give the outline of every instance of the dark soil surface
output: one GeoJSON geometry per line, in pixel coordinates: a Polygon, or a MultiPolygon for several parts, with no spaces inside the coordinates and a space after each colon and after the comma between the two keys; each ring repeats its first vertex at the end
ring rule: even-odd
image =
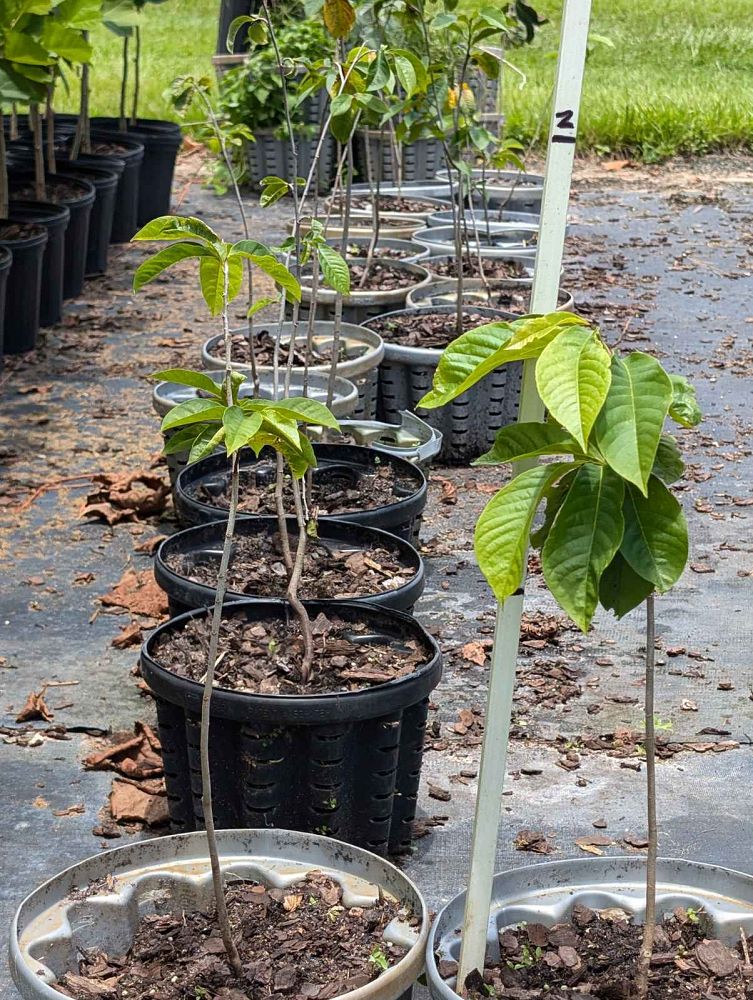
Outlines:
{"type": "MultiPolygon", "coordinates": [[[[321,516],[334,516],[359,510],[369,510],[397,502],[415,491],[412,481],[400,479],[390,465],[382,465],[369,472],[359,472],[348,467],[339,466],[335,468],[324,466],[314,471],[310,502],[311,511],[321,516]]],[[[241,469],[240,480],[239,509],[245,513],[276,514],[274,492],[274,468],[266,462],[253,469],[241,469]]],[[[227,478],[219,492],[197,482],[192,493],[196,500],[226,510],[229,506],[230,484],[227,478]]],[[[284,492],[285,510],[293,509],[292,492],[287,479],[284,492]]]]}
{"type": "MultiPolygon", "coordinates": [[[[254,337],[256,363],[261,366],[272,366],[274,362],[275,337],[268,330],[261,330],[254,337]]],[[[241,333],[233,335],[231,354],[233,363],[251,363],[251,354],[247,337],[241,333]]],[[[294,367],[303,367],[306,359],[305,342],[305,323],[301,323],[300,329],[303,333],[303,339],[299,336],[296,340],[293,359],[294,367]]],[[[330,361],[332,352],[329,344],[319,348],[313,345],[309,360],[309,365],[320,365],[330,361]]],[[[284,342],[280,345],[279,360],[281,368],[288,364],[289,342],[284,342]]],[[[219,340],[210,350],[213,357],[224,358],[224,344],[219,340]]]]}
{"type": "MultiPolygon", "coordinates": [[[[281,621],[248,622],[241,615],[223,620],[219,646],[220,654],[216,674],[216,684],[225,689],[252,693],[288,695],[356,691],[412,674],[417,667],[428,661],[428,653],[413,639],[397,641],[376,636],[369,624],[344,622],[334,614],[328,617],[321,613],[312,623],[314,659],[311,675],[305,685],[299,681],[303,646],[299,623],[295,620],[289,625],[281,621]]],[[[206,673],[211,621],[211,616],[188,620],[182,631],[163,635],[155,642],[154,659],[177,676],[201,682],[206,673]]]]}
{"type": "MultiPolygon", "coordinates": [[[[526,266],[514,261],[507,261],[500,259],[484,259],[483,264],[484,275],[488,278],[509,279],[528,278],[526,266]]],[[[435,259],[429,258],[424,265],[433,274],[439,277],[457,277],[457,263],[456,259],[434,263],[435,259]]],[[[478,257],[463,257],[463,275],[469,277],[480,277],[478,257]]]]}
{"type": "MultiPolygon", "coordinates": [[[[47,182],[45,186],[45,200],[55,204],[61,204],[78,199],[86,194],[86,188],[74,180],[47,182]]],[[[19,187],[12,187],[12,196],[22,200],[37,201],[34,183],[29,183],[19,187]]]]}
{"type": "MultiPolygon", "coordinates": [[[[413,347],[434,348],[443,348],[458,336],[455,311],[447,312],[408,313],[404,315],[392,317],[379,317],[369,322],[369,328],[376,330],[387,342],[413,347]]],[[[463,312],[463,332],[493,321],[493,317],[483,315],[476,312],[463,312]]]]}
{"type": "Polygon", "coordinates": [[[43,227],[34,224],[18,223],[5,223],[0,226],[0,240],[5,241],[10,241],[23,240],[38,236],[43,231],[43,227]]]}
{"type": "MultiPolygon", "coordinates": [[[[401,197],[395,197],[388,195],[381,195],[378,200],[378,205],[380,212],[402,212],[412,214],[422,214],[441,210],[441,205],[417,198],[401,197]]],[[[370,196],[353,197],[352,208],[358,210],[372,210],[373,200],[370,196]]]]}
{"type": "MultiPolygon", "coordinates": [[[[497,309],[522,315],[528,311],[529,307],[531,292],[530,288],[523,289],[495,288],[492,280],[488,291],[482,286],[473,289],[463,288],[463,302],[471,306],[481,306],[497,309]]],[[[448,290],[441,293],[435,291],[435,295],[450,298],[454,301],[458,301],[455,291],[448,290]]],[[[431,291],[432,286],[428,287],[427,292],[431,291]]],[[[429,305],[428,301],[422,304],[429,305]]]]}
{"type": "Polygon", "coordinates": [[[92,153],[95,155],[119,156],[131,152],[131,149],[115,141],[110,141],[94,140],[92,143],[92,153]]]}
{"type": "Polygon", "coordinates": [[[351,295],[356,291],[387,291],[409,287],[418,284],[422,279],[410,270],[391,266],[389,263],[384,263],[378,259],[372,261],[365,280],[364,276],[365,266],[360,264],[350,264],[351,280],[351,295]]]}
{"type": "MultiPolygon", "coordinates": [[[[500,932],[502,963],[484,969],[483,979],[477,972],[469,986],[469,996],[482,1000],[490,996],[522,1000],[566,1000],[634,1000],[643,927],[628,922],[628,914],[618,908],[596,911],[576,904],[572,922],[548,928],[536,922],[500,932]]],[[[753,996],[753,966],[747,963],[740,944],[733,950],[715,938],[705,913],[678,908],[657,927],[649,983],[649,1000],[742,1000],[753,996]]],[[[445,968],[447,976],[457,970],[445,968]]]]}
{"type": "Polygon", "coordinates": [[[340,885],[320,872],[311,872],[300,882],[283,889],[254,882],[234,883],[226,892],[230,923],[244,970],[243,980],[236,979],[228,965],[214,911],[151,915],[142,918],[133,945],[125,957],[111,957],[101,952],[89,952],[80,960],[79,975],[67,974],[57,988],[62,994],[82,1000],[104,997],[120,1000],[203,1000],[213,998],[263,1000],[273,997],[294,1000],[326,1000],[358,988],[376,979],[382,969],[397,963],[406,952],[383,939],[384,928],[400,913],[399,903],[384,897],[371,907],[345,909],[340,885]]]}
{"type": "MultiPolygon", "coordinates": [[[[401,564],[396,551],[381,547],[358,549],[310,538],[307,544],[299,596],[306,599],[354,598],[394,590],[406,584],[415,574],[414,570],[401,564]]],[[[287,571],[283,560],[280,536],[263,534],[235,538],[229,570],[228,585],[232,592],[263,597],[284,597],[287,587],[287,571]]],[[[195,582],[215,588],[220,558],[219,549],[203,553],[186,555],[174,554],[167,561],[169,569],[195,582]]],[[[297,535],[291,535],[291,545],[295,553],[297,535]]]]}
{"type": "MultiPolygon", "coordinates": [[[[417,249],[401,249],[388,247],[383,244],[378,242],[375,251],[375,257],[380,259],[401,260],[406,258],[415,256],[417,249]]],[[[363,259],[368,256],[369,244],[349,243],[346,250],[346,255],[350,258],[363,259]]]]}

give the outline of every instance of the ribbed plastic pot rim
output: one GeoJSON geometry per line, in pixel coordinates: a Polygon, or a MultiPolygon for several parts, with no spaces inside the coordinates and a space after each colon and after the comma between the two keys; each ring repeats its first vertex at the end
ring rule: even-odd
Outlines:
{"type": "MultiPolygon", "coordinates": [[[[390,249],[411,250],[411,257],[402,258],[409,263],[416,263],[427,258],[429,254],[428,249],[415,246],[410,239],[401,239],[389,237],[382,238],[381,234],[376,244],[377,251],[380,246],[390,249]]],[[[371,243],[371,236],[349,237],[348,244],[360,245],[368,248],[371,243]]],[[[325,242],[339,250],[341,240],[335,237],[329,237],[325,242]]],[[[365,258],[357,258],[362,260],[365,258]]]]}
{"type": "MultiPolygon", "coordinates": [[[[366,374],[378,366],[383,358],[384,350],[382,339],[378,333],[356,324],[342,323],[340,331],[341,341],[347,352],[349,340],[356,347],[365,346],[366,350],[353,357],[347,357],[337,363],[337,374],[351,380],[366,374]]],[[[207,369],[214,370],[224,368],[224,359],[212,352],[212,348],[223,339],[223,334],[217,334],[205,341],[202,347],[202,360],[207,369]]],[[[320,338],[331,332],[334,336],[334,322],[326,321],[315,321],[313,333],[314,338],[320,338]]],[[[327,362],[309,366],[309,372],[328,374],[330,369],[330,363],[327,362]]],[[[307,323],[299,323],[299,332],[297,338],[305,345],[307,337],[307,323]]],[[[245,372],[251,370],[250,362],[232,362],[232,368],[245,372]]],[[[293,323],[284,323],[279,326],[284,337],[287,332],[288,340],[293,328],[293,323]]],[[[273,372],[273,365],[257,365],[257,371],[266,374],[273,372]]],[[[246,333],[245,328],[235,328],[230,334],[246,333]]],[[[269,326],[277,328],[278,324],[274,323],[265,326],[257,325],[258,330],[265,329],[269,326]]],[[[293,371],[302,370],[302,366],[293,365],[293,371]]]]}
{"type": "Polygon", "coordinates": [[[21,216],[25,212],[31,210],[32,217],[30,221],[32,225],[45,225],[49,223],[61,223],[70,219],[70,208],[68,204],[60,204],[49,202],[39,202],[30,200],[13,199],[9,200],[9,214],[12,218],[15,215],[21,216]]]}
{"type": "MultiPolygon", "coordinates": [[[[512,227],[491,227],[486,232],[489,236],[496,237],[509,235],[509,241],[503,241],[498,245],[480,247],[483,254],[488,257],[507,255],[511,253],[529,257],[535,256],[537,247],[535,242],[530,247],[525,241],[529,239],[535,240],[538,234],[538,226],[530,227],[519,224],[512,227]]],[[[427,227],[415,232],[412,237],[413,241],[423,246],[429,247],[433,255],[446,255],[455,253],[455,235],[453,226],[427,227]]],[[[478,248],[474,235],[470,233],[468,238],[471,248],[471,253],[478,253],[478,248]]]]}
{"type": "MultiPolygon", "coordinates": [[[[0,245],[12,249],[15,245],[20,249],[29,249],[46,244],[48,240],[48,234],[44,225],[36,223],[23,224],[34,231],[19,238],[0,237],[0,245]]],[[[0,228],[5,224],[21,225],[17,220],[7,219],[0,219],[0,228]]]]}
{"type": "MultiPolygon", "coordinates": [[[[433,296],[449,296],[457,290],[457,279],[447,278],[432,283],[423,289],[409,293],[406,302],[407,308],[419,308],[434,305],[453,305],[457,300],[457,294],[452,301],[433,302],[433,296]]],[[[518,289],[530,290],[533,282],[529,279],[488,278],[486,284],[479,278],[471,278],[465,277],[463,283],[463,295],[475,292],[485,293],[487,288],[493,293],[495,290],[518,289]]],[[[557,311],[573,311],[575,304],[573,296],[567,291],[559,288],[557,311]]],[[[479,299],[477,305],[492,308],[500,308],[492,302],[479,299]]],[[[471,309],[477,303],[467,300],[467,304],[471,309]]]]}
{"type": "MultiPolygon", "coordinates": [[[[361,304],[393,302],[400,302],[404,301],[409,289],[421,287],[429,283],[431,279],[428,269],[420,264],[409,263],[405,261],[375,258],[374,263],[384,263],[401,270],[407,270],[416,277],[415,283],[411,285],[389,290],[368,289],[360,290],[351,286],[350,294],[342,297],[344,304],[361,304]]],[[[317,300],[324,304],[333,304],[338,294],[333,289],[324,288],[320,286],[317,290],[317,300]]],[[[302,276],[301,281],[302,300],[306,301],[310,300],[312,293],[311,287],[306,285],[307,276],[302,276]]],[[[349,267],[363,263],[360,259],[345,258],[349,267]]]]}
{"type": "MultiPolygon", "coordinates": [[[[48,953],[57,946],[67,947],[72,935],[69,911],[75,907],[78,912],[92,901],[94,922],[126,918],[126,910],[143,884],[143,898],[166,880],[175,884],[177,894],[209,885],[210,873],[204,831],[153,838],[107,850],[68,867],[39,886],[22,901],[15,914],[10,928],[9,961],[13,981],[24,1000],[60,1000],[60,993],[49,983],[54,980],[52,971],[29,953],[47,945],[48,953]],[[71,891],[107,877],[114,876],[116,891],[123,901],[114,901],[112,893],[71,901],[71,891]]],[[[220,830],[217,835],[223,871],[243,873],[247,877],[270,876],[290,885],[289,877],[323,869],[355,895],[361,881],[380,886],[398,900],[410,904],[421,921],[420,931],[409,933],[403,924],[396,930],[410,950],[401,960],[369,984],[343,995],[349,1000],[396,1000],[413,984],[422,970],[429,927],[427,906],[417,886],[393,864],[361,848],[315,834],[266,829],[220,830]]]]}
{"type": "MultiPolygon", "coordinates": [[[[566,920],[574,905],[581,901],[591,909],[620,907],[640,918],[645,911],[645,857],[608,857],[596,858],[552,861],[504,871],[494,875],[490,919],[487,939],[490,949],[498,948],[497,930],[527,921],[553,924],[566,920]],[[509,909],[509,919],[502,916],[509,909]]],[[[672,858],[659,858],[657,866],[657,908],[659,916],[679,905],[703,910],[711,916],[715,931],[723,940],[726,930],[731,944],[739,939],[740,927],[753,932],[753,879],[751,875],[720,866],[672,858]]],[[[431,996],[436,1000],[458,1000],[453,979],[444,980],[439,974],[437,958],[458,960],[466,893],[463,889],[436,914],[426,947],[426,975],[431,996]]]]}

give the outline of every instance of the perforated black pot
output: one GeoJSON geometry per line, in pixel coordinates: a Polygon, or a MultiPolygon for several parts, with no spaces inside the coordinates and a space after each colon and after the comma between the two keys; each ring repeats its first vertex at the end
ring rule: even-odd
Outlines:
{"type": "Polygon", "coordinates": [[[70,210],[67,206],[43,202],[12,200],[9,203],[9,215],[12,220],[44,226],[48,234],[48,238],[43,255],[40,297],[40,326],[48,326],[59,322],[62,316],[64,283],[65,249],[65,235],[70,219],[70,210]]]}
{"type": "MultiPolygon", "coordinates": [[[[425,476],[418,467],[403,459],[377,449],[349,445],[315,444],[314,449],[319,465],[313,472],[314,479],[327,476],[342,477],[344,482],[353,483],[370,474],[379,466],[387,464],[393,468],[399,481],[393,502],[373,509],[360,509],[337,514],[334,519],[382,529],[410,542],[417,540],[423,511],[427,500],[427,485],[425,476]]],[[[228,461],[224,454],[210,456],[183,469],[177,477],[175,492],[176,513],[180,524],[185,526],[227,518],[226,508],[209,504],[196,498],[196,489],[201,485],[211,492],[221,492],[229,477],[228,461]]],[[[265,449],[258,460],[249,449],[241,454],[241,472],[258,469],[266,476],[274,476],[274,456],[265,449]]],[[[322,516],[320,522],[333,520],[328,516],[322,516]]],[[[254,518],[253,513],[239,516],[254,518]]]]}
{"type": "MultiPolygon", "coordinates": [[[[125,134],[144,144],[144,157],[141,168],[141,182],[139,186],[137,221],[140,227],[155,218],[170,213],[172,184],[176,159],[182,142],[181,128],[177,123],[163,120],[139,119],[135,125],[129,125],[125,134]]],[[[120,128],[118,118],[99,117],[92,119],[92,127],[111,130],[120,128]]]]}
{"type": "MultiPolygon", "coordinates": [[[[0,238],[0,248],[11,250],[12,262],[7,278],[4,323],[3,352],[6,355],[22,353],[36,348],[39,331],[40,300],[42,283],[43,256],[48,237],[47,231],[43,226],[34,224],[19,238],[0,238]]],[[[0,219],[0,230],[11,221],[0,219]]]]}
{"type": "MultiPolygon", "coordinates": [[[[356,603],[306,602],[312,620],[322,611],[349,622],[366,623],[372,633],[401,644],[410,639],[426,651],[426,662],[410,675],[361,691],[295,696],[248,694],[215,688],[211,700],[210,753],[215,821],[218,828],[273,827],[324,833],[382,855],[405,850],[410,844],[421,766],[429,695],[439,682],[442,662],[438,646],[414,618],[403,613],[356,603]]],[[[199,739],[202,685],[171,674],[168,662],[155,659],[155,645],[161,636],[181,631],[191,618],[209,613],[200,609],[173,619],[156,630],[142,648],[140,672],[155,695],[170,814],[175,827],[184,832],[202,827],[199,739]]],[[[248,621],[291,620],[289,606],[259,601],[226,605],[225,615],[242,615],[248,621]]]]}
{"type": "MultiPolygon", "coordinates": [[[[166,592],[171,616],[193,609],[213,606],[217,588],[195,582],[170,568],[168,560],[180,555],[195,565],[211,562],[217,567],[223,546],[226,522],[222,521],[196,526],[182,530],[163,541],[156,554],[154,570],[157,583],[166,592]]],[[[336,606],[345,600],[409,612],[424,590],[424,572],[422,558],[409,543],[382,530],[332,519],[318,523],[317,538],[319,542],[340,550],[362,551],[381,547],[395,552],[402,566],[413,574],[404,585],[392,590],[381,590],[356,598],[327,599],[336,606]]],[[[262,534],[273,537],[279,531],[277,517],[256,517],[238,520],[235,530],[234,539],[262,534]]],[[[252,593],[228,591],[227,601],[247,600],[256,596],[252,593]]],[[[289,518],[288,525],[293,551],[297,544],[297,526],[294,518],[289,518]]]]}

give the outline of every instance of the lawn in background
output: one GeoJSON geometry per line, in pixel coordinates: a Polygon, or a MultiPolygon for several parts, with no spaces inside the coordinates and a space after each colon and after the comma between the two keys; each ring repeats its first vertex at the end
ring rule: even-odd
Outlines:
{"type": "MultiPolygon", "coordinates": [[[[581,118],[579,148],[613,155],[626,152],[651,161],[680,153],[695,154],[725,148],[753,149],[753,20],[750,0],[594,0],[592,33],[609,38],[614,48],[594,42],[587,66],[581,118]]],[[[177,75],[212,73],[211,57],[215,49],[219,0],[168,0],[164,4],[147,5],[144,16],[141,114],[146,117],[170,117],[162,92],[177,75]]],[[[551,20],[531,47],[509,52],[509,58],[526,74],[527,84],[519,90],[519,77],[511,71],[505,74],[505,106],[509,133],[528,142],[546,129],[562,0],[533,0],[534,5],[551,20]]],[[[92,114],[117,114],[121,41],[102,29],[94,34],[96,56],[92,71],[92,114]]],[[[463,0],[467,6],[491,0],[463,0]]]]}

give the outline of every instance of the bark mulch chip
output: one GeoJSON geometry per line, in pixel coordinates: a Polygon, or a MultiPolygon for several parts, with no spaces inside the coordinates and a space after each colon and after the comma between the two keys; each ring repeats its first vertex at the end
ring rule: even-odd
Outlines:
{"type": "Polygon", "coordinates": [[[366,269],[365,265],[357,264],[350,264],[351,280],[351,295],[357,291],[390,291],[410,287],[418,284],[422,279],[410,270],[392,266],[389,262],[375,258],[369,267],[365,279],[364,274],[366,269]]]}
{"type": "MultiPolygon", "coordinates": [[[[415,575],[415,569],[401,564],[396,552],[383,547],[361,549],[309,539],[306,549],[300,592],[302,599],[353,598],[395,590],[404,585],[415,575]]],[[[235,537],[229,570],[228,585],[231,592],[263,597],[283,598],[287,590],[288,574],[283,560],[279,533],[274,535],[262,535],[235,537]]],[[[217,549],[201,553],[173,554],[166,561],[170,569],[194,582],[215,588],[221,553],[217,549]]],[[[294,553],[297,545],[297,536],[293,536],[290,541],[294,553]]]]}
{"type": "MultiPolygon", "coordinates": [[[[248,622],[241,616],[225,618],[222,623],[216,680],[217,686],[234,691],[264,694],[311,694],[356,691],[410,675],[429,658],[429,653],[415,639],[394,640],[386,636],[375,635],[371,625],[341,621],[335,614],[328,617],[321,613],[312,621],[314,660],[309,681],[304,685],[299,681],[304,642],[297,619],[288,624],[280,621],[248,622]]],[[[181,631],[162,634],[156,641],[153,655],[156,661],[178,676],[200,682],[206,674],[211,620],[203,617],[189,620],[181,631]]]]}
{"type": "MultiPolygon", "coordinates": [[[[574,907],[570,923],[561,923],[549,928],[535,922],[499,932],[502,961],[468,977],[468,996],[476,1000],[487,1000],[489,996],[519,1000],[634,1000],[643,927],[629,922],[629,914],[617,907],[596,911],[580,904],[574,907]]],[[[678,907],[657,926],[649,983],[649,1000],[745,1000],[753,995],[753,970],[744,951],[750,951],[750,939],[731,948],[715,938],[706,913],[678,907]]],[[[453,962],[444,967],[445,978],[457,973],[453,962]]]]}
{"type": "Polygon", "coordinates": [[[67,973],[55,987],[64,995],[82,1000],[109,998],[113,1000],[261,1000],[328,1000],[366,985],[403,957],[407,951],[384,940],[384,930],[394,918],[415,919],[403,911],[397,901],[384,895],[370,907],[344,907],[340,884],[316,870],[287,888],[272,887],[256,882],[234,882],[226,891],[229,919],[243,968],[242,978],[236,978],[228,964],[214,911],[143,916],[129,952],[123,957],[88,950],[80,960],[78,974],[67,973]]]}
{"type": "MultiPolygon", "coordinates": [[[[508,261],[501,259],[483,259],[483,274],[488,279],[526,279],[530,277],[527,266],[516,261],[508,261]]],[[[436,262],[429,260],[426,265],[432,274],[442,277],[456,278],[458,273],[457,260],[453,259],[436,262]]],[[[481,277],[481,267],[477,256],[463,256],[463,275],[467,277],[481,277]]]]}

